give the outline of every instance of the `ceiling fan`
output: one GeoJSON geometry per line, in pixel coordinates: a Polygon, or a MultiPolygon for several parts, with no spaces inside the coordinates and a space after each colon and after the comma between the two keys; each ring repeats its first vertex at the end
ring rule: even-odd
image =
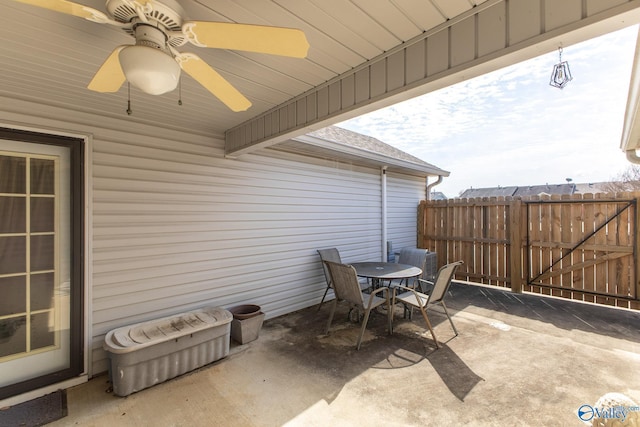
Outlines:
{"type": "Polygon", "coordinates": [[[106,14],[95,9],[66,0],[13,0],[23,3],[83,18],[94,22],[118,26],[136,39],[135,45],[123,45],[116,47],[104,62],[88,85],[88,89],[99,92],[117,92],[125,81],[149,94],[158,95],[172,91],[177,87],[182,69],[234,111],[244,111],[251,106],[251,102],[217,72],[195,54],[180,52],[176,49],[188,42],[201,47],[237,50],[300,58],[306,57],[309,46],[305,34],[299,29],[220,22],[186,20],[184,10],[175,0],[106,0],[106,14]]]}

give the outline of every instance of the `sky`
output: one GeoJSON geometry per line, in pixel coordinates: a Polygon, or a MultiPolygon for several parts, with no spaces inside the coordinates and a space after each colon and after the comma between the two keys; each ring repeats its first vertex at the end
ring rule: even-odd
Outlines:
{"type": "Polygon", "coordinates": [[[562,60],[568,62],[573,78],[562,90],[551,86],[549,82],[554,65],[559,62],[559,52],[555,51],[527,61],[337,124],[341,127],[374,137],[449,172],[450,176],[433,190],[442,192],[448,197],[455,197],[468,188],[475,188],[553,184],[563,184],[569,178],[575,183],[583,183],[609,181],[620,175],[630,165],[620,148],[623,123],[638,27],[633,26],[589,41],[563,48],[562,60]]]}

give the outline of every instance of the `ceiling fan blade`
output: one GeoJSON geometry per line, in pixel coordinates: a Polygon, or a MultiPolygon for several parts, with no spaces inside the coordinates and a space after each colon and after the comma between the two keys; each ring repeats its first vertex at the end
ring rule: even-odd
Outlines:
{"type": "Polygon", "coordinates": [[[298,29],[219,22],[195,21],[188,21],[183,26],[183,31],[189,41],[196,45],[203,47],[238,50],[301,58],[306,57],[309,45],[304,32],[298,29]]]}
{"type": "Polygon", "coordinates": [[[123,45],[117,47],[104,62],[91,81],[88,86],[90,90],[103,93],[108,92],[117,92],[126,80],[125,76],[119,61],[119,52],[128,45],[123,45]]]}
{"type": "Polygon", "coordinates": [[[83,18],[94,21],[109,21],[109,18],[103,13],[95,9],[76,3],[66,0],[14,0],[14,1],[55,11],[83,18]]]}
{"type": "Polygon", "coordinates": [[[182,69],[197,81],[232,110],[233,112],[245,111],[251,106],[251,102],[217,72],[195,54],[187,53],[183,53],[176,57],[182,69]]]}

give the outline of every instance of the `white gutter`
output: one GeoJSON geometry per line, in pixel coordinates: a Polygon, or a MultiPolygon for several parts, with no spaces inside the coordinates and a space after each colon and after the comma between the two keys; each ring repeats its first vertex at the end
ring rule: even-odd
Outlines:
{"type": "Polygon", "coordinates": [[[387,166],[383,166],[381,169],[381,225],[382,232],[381,243],[382,253],[382,262],[386,262],[388,258],[387,249],[387,178],[386,174],[387,166]]]}
{"type": "MultiPolygon", "coordinates": [[[[444,177],[442,176],[444,175],[438,175],[438,179],[433,183],[426,186],[426,200],[430,200],[431,199],[430,195],[431,193],[431,189],[442,182],[444,177]]],[[[428,182],[428,176],[427,178],[427,184],[428,182]]]]}
{"type": "Polygon", "coordinates": [[[632,163],[636,164],[640,164],[640,158],[637,153],[638,152],[634,149],[630,149],[625,151],[627,159],[628,160],[632,163]]]}
{"type": "Polygon", "coordinates": [[[639,146],[640,136],[640,49],[640,30],[636,42],[636,46],[628,94],[627,103],[625,111],[621,141],[621,148],[625,153],[628,160],[633,163],[640,163],[640,159],[634,150],[639,146]]]}

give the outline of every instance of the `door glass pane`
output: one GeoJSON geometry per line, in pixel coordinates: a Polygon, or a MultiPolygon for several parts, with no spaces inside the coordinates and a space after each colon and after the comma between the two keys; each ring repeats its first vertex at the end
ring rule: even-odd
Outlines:
{"type": "Polygon", "coordinates": [[[7,193],[22,194],[26,193],[26,159],[23,157],[17,157],[0,155],[0,193],[7,193]]]}
{"type": "Polygon", "coordinates": [[[0,236],[0,274],[24,273],[26,270],[26,236],[0,236]]]}
{"type": "Polygon", "coordinates": [[[32,274],[30,282],[30,309],[34,311],[41,310],[50,309],[54,307],[54,273],[44,273],[42,274],[32,274]]]}
{"type": "Polygon", "coordinates": [[[32,233],[41,232],[54,232],[54,224],[55,218],[54,213],[55,199],[50,197],[32,197],[30,200],[31,205],[30,216],[30,230],[32,233]]]}
{"type": "Polygon", "coordinates": [[[41,348],[55,345],[55,336],[56,326],[54,320],[53,311],[35,314],[31,315],[31,350],[35,350],[41,348]]]}
{"type": "Polygon", "coordinates": [[[0,357],[26,352],[26,316],[20,316],[14,318],[0,319],[0,357]]]}
{"type": "Polygon", "coordinates": [[[0,196],[0,233],[26,233],[26,197],[0,196]]]}
{"type": "Polygon", "coordinates": [[[20,276],[0,277],[0,317],[9,315],[22,313],[26,312],[26,276],[20,276]]]}
{"type": "Polygon", "coordinates": [[[31,194],[47,194],[49,195],[54,194],[54,186],[55,182],[54,177],[54,161],[52,160],[32,158],[30,163],[31,187],[31,194]]]}
{"type": "Polygon", "coordinates": [[[53,270],[54,266],[54,235],[36,235],[31,237],[31,249],[30,253],[31,271],[53,270]]]}

